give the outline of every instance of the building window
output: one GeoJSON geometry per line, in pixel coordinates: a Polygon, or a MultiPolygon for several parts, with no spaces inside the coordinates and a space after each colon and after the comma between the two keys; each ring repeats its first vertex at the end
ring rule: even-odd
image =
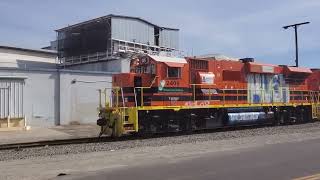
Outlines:
{"type": "Polygon", "coordinates": [[[168,67],[167,70],[167,77],[170,78],[180,78],[181,72],[181,68],[177,67],[168,67]]]}

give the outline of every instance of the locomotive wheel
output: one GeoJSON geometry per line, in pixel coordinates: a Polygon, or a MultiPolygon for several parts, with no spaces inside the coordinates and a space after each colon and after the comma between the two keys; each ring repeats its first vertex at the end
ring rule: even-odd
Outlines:
{"type": "Polygon", "coordinates": [[[305,121],[305,111],[302,107],[298,110],[300,111],[297,111],[298,114],[297,115],[299,124],[300,123],[306,122],[305,121]]]}
{"type": "Polygon", "coordinates": [[[277,124],[277,125],[281,125],[285,124],[286,120],[285,122],[285,112],[284,111],[280,111],[279,116],[278,114],[278,119],[276,120],[277,124]]]}
{"type": "Polygon", "coordinates": [[[279,121],[280,117],[280,114],[278,109],[276,108],[273,109],[274,115],[274,119],[272,120],[274,120],[273,124],[276,126],[279,126],[280,124],[280,119],[279,121]]]}
{"type": "Polygon", "coordinates": [[[190,114],[189,123],[189,127],[188,131],[191,132],[195,130],[196,130],[196,120],[195,120],[198,116],[196,114],[192,113],[190,114]]]}

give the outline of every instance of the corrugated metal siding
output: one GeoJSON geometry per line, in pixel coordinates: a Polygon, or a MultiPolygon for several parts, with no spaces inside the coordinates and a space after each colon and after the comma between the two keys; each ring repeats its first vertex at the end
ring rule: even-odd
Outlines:
{"type": "Polygon", "coordinates": [[[167,47],[177,49],[179,49],[179,31],[175,30],[172,30],[164,29],[160,31],[160,36],[159,43],[161,47],[167,47]]]}
{"type": "Polygon", "coordinates": [[[7,118],[10,113],[10,118],[23,118],[24,115],[23,110],[23,96],[24,80],[22,79],[0,79],[0,119],[2,119],[7,118]]]}
{"type": "Polygon", "coordinates": [[[150,43],[150,45],[154,45],[154,26],[148,24],[134,19],[116,18],[112,18],[111,24],[112,28],[112,38],[131,42],[134,40],[138,43],[143,43],[145,44],[150,43]]]}

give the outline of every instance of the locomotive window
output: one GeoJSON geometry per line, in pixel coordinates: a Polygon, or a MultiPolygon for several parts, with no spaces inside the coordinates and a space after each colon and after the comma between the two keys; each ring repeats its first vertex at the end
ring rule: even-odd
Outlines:
{"type": "Polygon", "coordinates": [[[153,64],[151,64],[151,72],[149,73],[153,74],[157,74],[155,72],[155,65],[153,64]]]}
{"type": "Polygon", "coordinates": [[[141,74],[156,74],[156,70],[154,64],[149,64],[151,65],[144,66],[140,66],[136,67],[135,72],[141,74]]]}
{"type": "Polygon", "coordinates": [[[150,73],[148,74],[153,74],[157,73],[155,71],[155,65],[153,64],[145,66],[139,66],[135,67],[134,72],[137,73],[142,74],[142,73],[146,74],[150,73]]]}
{"type": "Polygon", "coordinates": [[[136,70],[135,69],[136,73],[141,73],[141,67],[139,66],[135,68],[137,69],[136,70]]]}
{"type": "Polygon", "coordinates": [[[141,73],[148,73],[148,68],[149,70],[148,66],[143,66],[142,69],[141,73]]]}
{"type": "Polygon", "coordinates": [[[172,78],[180,78],[181,72],[181,68],[177,67],[168,67],[167,70],[167,77],[172,78]]]}

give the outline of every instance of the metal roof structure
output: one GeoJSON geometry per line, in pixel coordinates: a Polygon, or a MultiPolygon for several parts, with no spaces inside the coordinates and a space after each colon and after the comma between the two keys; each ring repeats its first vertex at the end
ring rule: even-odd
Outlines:
{"type": "Polygon", "coordinates": [[[83,25],[88,24],[99,21],[100,20],[113,18],[117,18],[132,19],[138,20],[146,23],[150,25],[158,27],[164,29],[172,30],[176,30],[178,31],[179,29],[164,27],[156,25],[150,22],[139,17],[130,16],[118,15],[112,14],[107,15],[82,22],[75,24],[62,28],[55,30],[57,32],[63,31],[77,27],[83,25]]]}
{"type": "Polygon", "coordinates": [[[8,46],[0,45],[0,49],[16,50],[20,51],[29,52],[42,53],[46,54],[57,55],[57,52],[52,50],[36,49],[28,48],[16,47],[12,46],[8,46]]]}

